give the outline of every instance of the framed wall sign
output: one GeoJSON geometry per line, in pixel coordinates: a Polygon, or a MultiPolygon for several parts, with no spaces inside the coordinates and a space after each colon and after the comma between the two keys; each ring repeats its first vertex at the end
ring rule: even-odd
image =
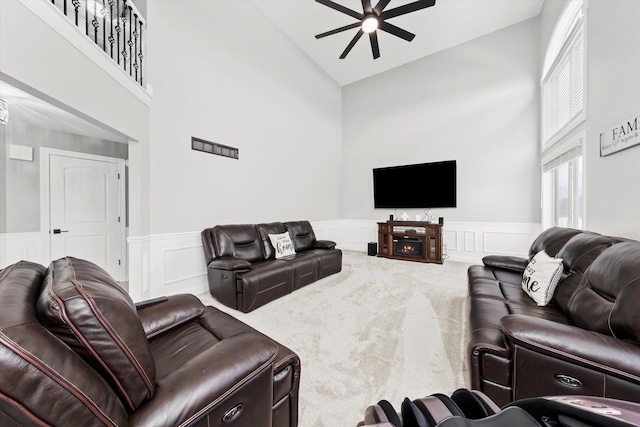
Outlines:
{"type": "Polygon", "coordinates": [[[634,146],[640,144],[640,113],[631,118],[623,121],[605,132],[600,134],[600,156],[602,157],[607,156],[634,146]]]}

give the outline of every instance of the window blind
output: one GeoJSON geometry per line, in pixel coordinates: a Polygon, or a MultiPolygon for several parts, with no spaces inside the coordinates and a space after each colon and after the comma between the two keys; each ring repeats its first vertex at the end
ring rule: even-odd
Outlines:
{"type": "Polygon", "coordinates": [[[545,173],[550,171],[561,165],[570,161],[574,159],[582,156],[582,144],[579,144],[570,149],[559,156],[543,164],[543,172],[545,173]]]}
{"type": "Polygon", "coordinates": [[[542,83],[543,143],[547,143],[577,117],[583,113],[584,109],[584,28],[582,15],[578,14],[573,29],[558,54],[542,83]]]}

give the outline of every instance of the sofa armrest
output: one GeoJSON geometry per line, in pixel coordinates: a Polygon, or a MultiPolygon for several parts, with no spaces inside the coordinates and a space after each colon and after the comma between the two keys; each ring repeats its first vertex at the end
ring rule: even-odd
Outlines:
{"type": "Polygon", "coordinates": [[[616,375],[625,374],[640,377],[640,346],[606,335],[574,326],[555,322],[550,320],[521,315],[507,315],[501,319],[501,328],[509,340],[533,351],[545,354],[596,370],[612,373],[616,375]]]}
{"type": "Polygon", "coordinates": [[[522,273],[524,272],[529,262],[528,259],[520,257],[512,256],[490,255],[483,258],[482,257],[482,261],[485,266],[490,267],[522,273]]]}
{"type": "MultiPolygon", "coordinates": [[[[130,415],[129,426],[191,425],[202,419],[220,420],[241,402],[244,406],[241,411],[242,419],[258,427],[271,426],[271,417],[273,401],[273,364],[278,347],[272,341],[253,332],[248,332],[227,338],[203,350],[196,356],[185,361],[159,380],[154,398],[146,402],[130,415]]],[[[212,421],[216,426],[221,423],[212,421]]]]}
{"type": "Polygon", "coordinates": [[[168,297],[165,301],[150,305],[140,307],[137,312],[146,335],[150,338],[174,327],[190,320],[201,316],[204,311],[204,306],[196,296],[188,294],[181,294],[168,297]]]}
{"type": "Polygon", "coordinates": [[[336,243],[332,241],[326,240],[316,240],[315,242],[314,240],[312,247],[315,249],[334,249],[336,245],[336,243]]]}
{"type": "Polygon", "coordinates": [[[224,270],[240,270],[247,269],[251,268],[251,263],[248,261],[236,258],[230,257],[223,257],[212,260],[208,266],[210,268],[224,270]]]}

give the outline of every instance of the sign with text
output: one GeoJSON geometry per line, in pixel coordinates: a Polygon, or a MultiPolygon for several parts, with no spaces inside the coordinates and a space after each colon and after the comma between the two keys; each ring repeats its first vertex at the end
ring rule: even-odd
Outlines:
{"type": "Polygon", "coordinates": [[[640,144],[640,113],[630,119],[623,121],[614,127],[600,134],[600,156],[603,157],[631,147],[640,144]]]}

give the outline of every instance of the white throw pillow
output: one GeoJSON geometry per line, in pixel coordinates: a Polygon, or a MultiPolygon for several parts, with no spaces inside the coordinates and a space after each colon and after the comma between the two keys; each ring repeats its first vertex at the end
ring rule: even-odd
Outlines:
{"type": "Polygon", "coordinates": [[[296,254],[293,244],[290,237],[289,232],[286,232],[281,234],[270,234],[268,235],[272,245],[275,250],[275,258],[277,259],[296,254]]]}
{"type": "Polygon", "coordinates": [[[536,254],[526,268],[522,280],[522,289],[535,301],[538,306],[545,306],[551,301],[556,287],[561,277],[563,270],[563,266],[562,259],[550,257],[544,250],[536,254]]]}

